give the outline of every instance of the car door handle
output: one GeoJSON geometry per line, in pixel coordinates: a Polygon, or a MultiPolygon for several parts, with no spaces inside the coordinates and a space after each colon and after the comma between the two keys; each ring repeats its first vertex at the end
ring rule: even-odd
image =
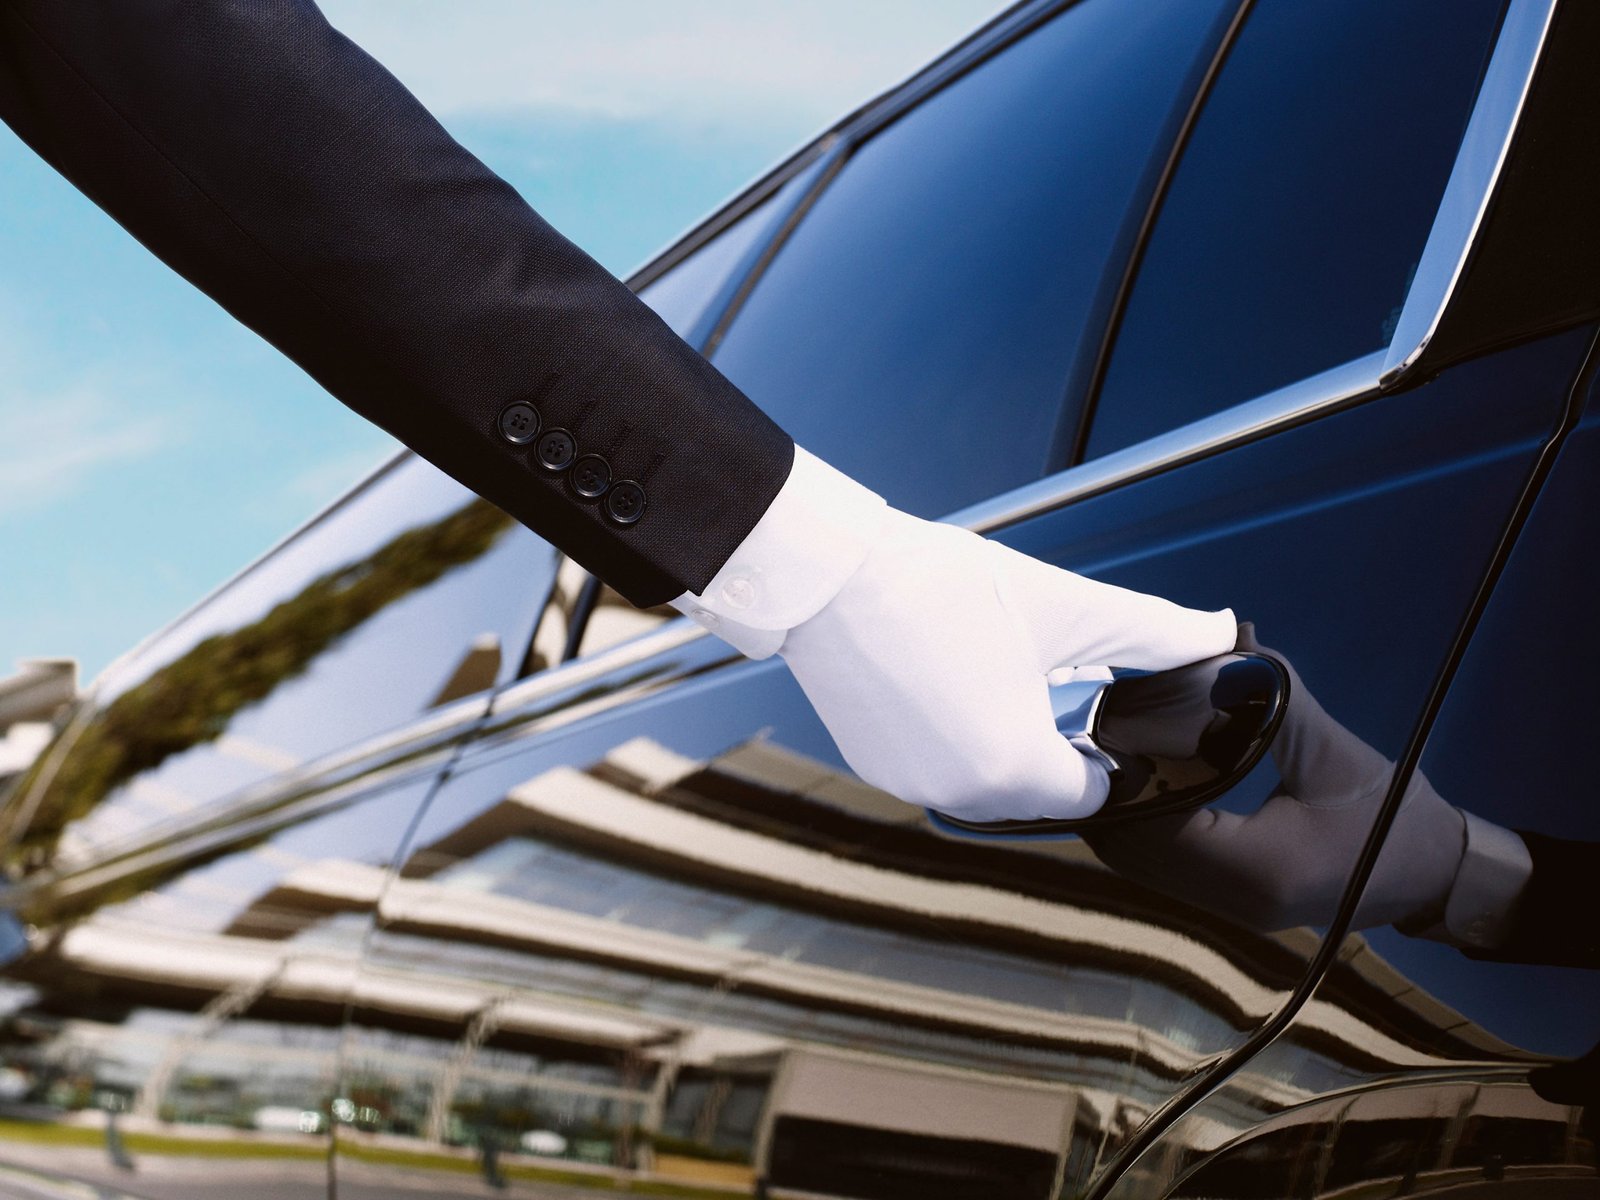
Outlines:
{"type": "Polygon", "coordinates": [[[1015,837],[1066,836],[1102,826],[1195,808],[1218,798],[1242,780],[1260,760],[1280,726],[1289,701],[1290,674],[1278,659],[1263,653],[1233,652],[1165,671],[1127,673],[1108,680],[1074,681],[1051,689],[1057,727],[1079,751],[1105,768],[1111,780],[1110,794],[1101,809],[1086,818],[972,822],[929,811],[934,823],[950,832],[1015,837]]]}

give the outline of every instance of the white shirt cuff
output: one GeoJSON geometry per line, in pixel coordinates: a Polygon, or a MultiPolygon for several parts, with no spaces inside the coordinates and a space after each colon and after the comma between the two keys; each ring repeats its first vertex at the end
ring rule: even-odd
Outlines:
{"type": "Polygon", "coordinates": [[[1462,860],[1446,903],[1443,924],[1455,944],[1485,948],[1499,946],[1509,930],[1515,906],[1532,872],[1532,859],[1526,845],[1519,835],[1463,810],[1466,827],[1466,844],[1462,860]]]}
{"type": "Polygon", "coordinates": [[[796,444],[791,474],[759,521],[700,595],[687,591],[669,603],[750,658],[766,658],[780,648],[789,630],[816,615],[839,591],[861,565],[879,533],[887,507],[881,497],[796,444]]]}
{"type": "Polygon", "coordinates": [[[1463,948],[1492,949],[1503,941],[1511,926],[1515,908],[1533,869],[1528,847],[1519,835],[1458,808],[1465,825],[1463,852],[1441,914],[1428,928],[1401,930],[1411,936],[1427,938],[1463,948]]]}

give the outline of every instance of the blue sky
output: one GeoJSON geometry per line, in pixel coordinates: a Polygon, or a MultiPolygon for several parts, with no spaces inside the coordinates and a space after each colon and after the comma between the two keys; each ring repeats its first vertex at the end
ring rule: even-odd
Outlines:
{"type": "MultiPolygon", "coordinates": [[[[77,656],[86,679],[319,508],[394,449],[392,439],[327,396],[292,365],[153,258],[0,127],[0,677],[22,656],[77,656]]],[[[389,66],[469,148],[515,185],[548,220],[614,271],[625,275],[739,187],[846,110],[900,79],[1004,6],[992,0],[851,0],[584,0],[326,0],[329,18],[389,66]]]]}

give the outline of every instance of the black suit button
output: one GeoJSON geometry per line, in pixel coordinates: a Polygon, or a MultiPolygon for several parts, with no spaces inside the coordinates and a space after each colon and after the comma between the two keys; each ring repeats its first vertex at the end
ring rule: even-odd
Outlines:
{"type": "Polygon", "coordinates": [[[590,454],[578,459],[574,464],[569,476],[569,480],[574,490],[584,498],[593,499],[602,495],[610,484],[611,474],[609,465],[605,459],[598,455],[590,454]]]}
{"type": "Polygon", "coordinates": [[[529,403],[520,401],[507,406],[500,414],[498,420],[499,431],[504,439],[514,444],[525,444],[532,441],[539,432],[541,420],[537,410],[529,403]]]}
{"type": "Polygon", "coordinates": [[[571,465],[576,455],[576,443],[572,435],[564,429],[554,428],[544,433],[539,439],[536,450],[537,458],[542,466],[552,471],[561,471],[571,465]]]}
{"type": "Polygon", "coordinates": [[[643,488],[637,483],[630,480],[625,480],[617,482],[605,499],[606,511],[611,520],[620,525],[630,525],[639,520],[645,508],[646,498],[643,488]]]}

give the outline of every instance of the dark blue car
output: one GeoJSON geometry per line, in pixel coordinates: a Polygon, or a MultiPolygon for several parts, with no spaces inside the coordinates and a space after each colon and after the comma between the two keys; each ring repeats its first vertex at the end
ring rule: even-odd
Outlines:
{"type": "Polygon", "coordinates": [[[967,524],[1050,562],[1206,609],[1231,606],[1295,672],[1289,714],[1268,757],[1200,817],[1155,820],[1080,840],[962,836],[852,777],[779,659],[750,663],[671,610],[636,612],[506,515],[405,453],[105,671],[2,810],[8,916],[0,984],[0,1195],[59,1196],[70,1179],[149,1199],[632,1194],[943,1200],[1600,1197],[1600,800],[1577,769],[1598,751],[1600,412],[1593,362],[1600,319],[1600,4],[1566,0],[1027,0],[776,167],[632,279],[636,290],[803,444],[912,512],[967,524]]]}

